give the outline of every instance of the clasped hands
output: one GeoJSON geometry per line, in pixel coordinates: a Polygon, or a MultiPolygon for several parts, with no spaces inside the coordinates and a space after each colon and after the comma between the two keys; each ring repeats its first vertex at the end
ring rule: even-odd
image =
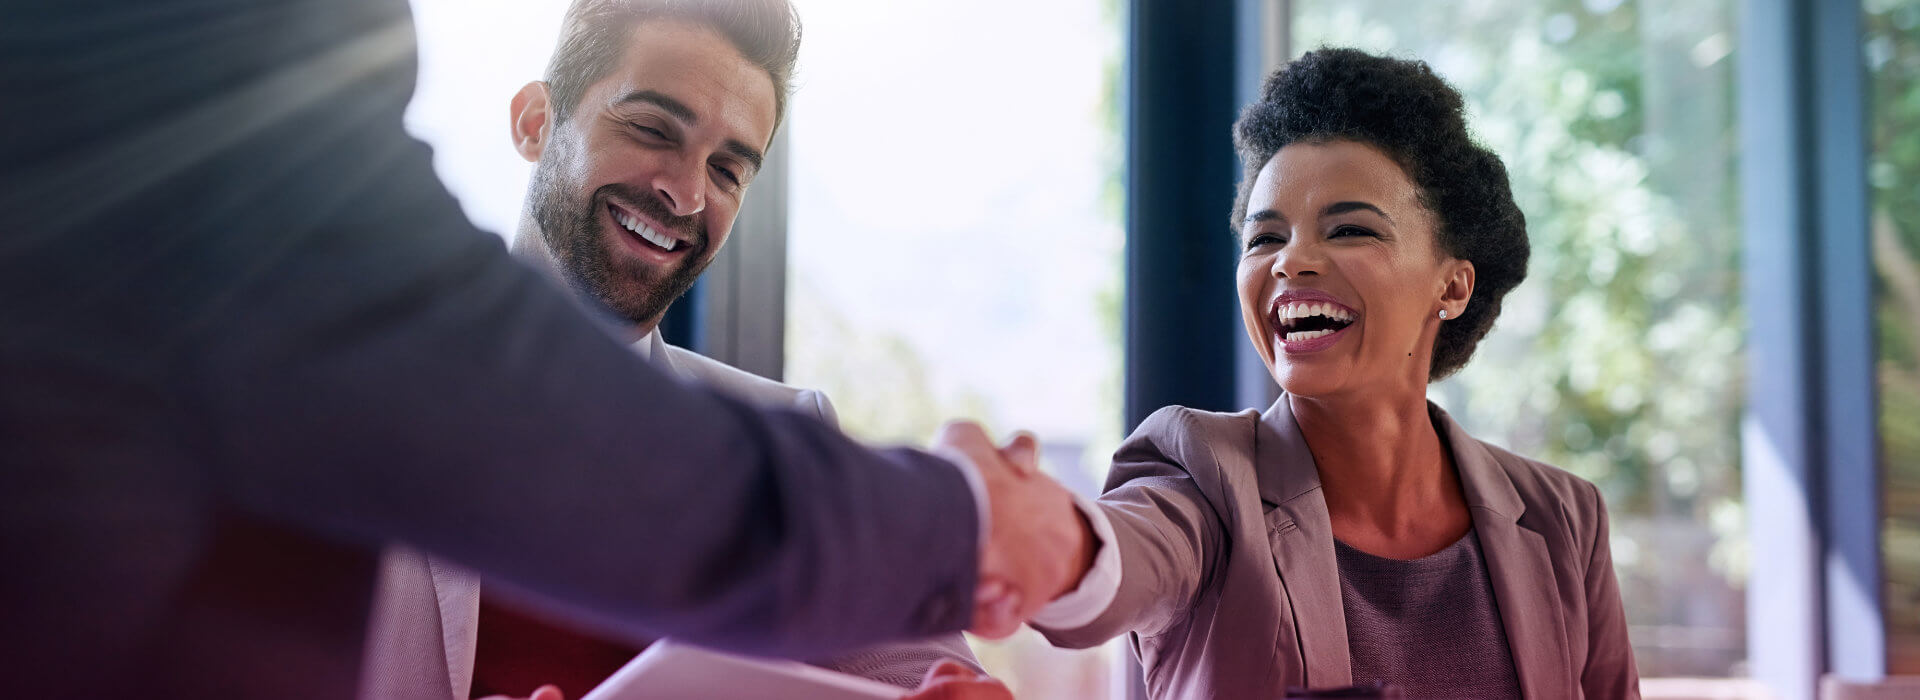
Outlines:
{"type": "MultiPolygon", "coordinates": [[[[1004,446],[996,445],[981,427],[968,421],[945,424],[933,442],[933,450],[978,471],[990,502],[988,536],[982,547],[975,605],[969,632],[995,640],[1011,635],[1049,603],[1075,588],[1091,567],[1097,546],[1090,524],[1075,505],[1071,493],[1038,469],[1038,444],[1030,434],[1018,433],[1004,446]]],[[[957,662],[945,661],[929,669],[922,685],[904,700],[1006,699],[1012,697],[999,681],[977,674],[957,662]]],[[[529,696],[531,700],[564,700],[560,690],[546,685],[529,696]]]]}
{"type": "Polygon", "coordinates": [[[996,639],[1010,636],[1050,602],[1073,590],[1092,565],[1097,546],[1090,524],[1075,505],[1071,493],[1038,468],[1038,444],[1030,434],[1018,433],[1004,446],[996,445],[979,425],[964,421],[945,424],[932,444],[935,451],[955,459],[962,458],[978,470],[990,500],[989,533],[981,549],[981,564],[970,631],[979,636],[996,639]]]}

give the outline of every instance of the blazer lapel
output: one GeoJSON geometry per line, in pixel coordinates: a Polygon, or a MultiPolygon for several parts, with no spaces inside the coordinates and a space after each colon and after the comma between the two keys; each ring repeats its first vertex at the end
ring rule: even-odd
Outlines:
{"type": "Polygon", "coordinates": [[[440,615],[442,639],[447,662],[446,670],[455,699],[466,698],[472,683],[476,650],[480,595],[480,578],[475,574],[444,563],[432,557],[427,557],[427,563],[440,615]]]}
{"type": "Polygon", "coordinates": [[[1285,394],[1262,415],[1255,441],[1255,463],[1262,500],[1274,508],[1268,515],[1270,550],[1293,616],[1298,645],[1305,662],[1305,684],[1314,688],[1343,686],[1352,684],[1348,640],[1330,522],[1314,459],[1291,413],[1285,394]]]}
{"type": "Polygon", "coordinates": [[[1563,610],[1555,598],[1554,574],[1545,537],[1518,522],[1526,508],[1511,480],[1484,445],[1461,429],[1443,410],[1429,404],[1434,423],[1449,444],[1484,557],[1523,695],[1530,698],[1573,697],[1574,690],[1563,610]]]}

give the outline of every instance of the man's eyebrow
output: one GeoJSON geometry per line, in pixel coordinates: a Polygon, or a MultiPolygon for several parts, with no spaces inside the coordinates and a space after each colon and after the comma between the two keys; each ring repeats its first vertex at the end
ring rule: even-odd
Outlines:
{"type": "Polygon", "coordinates": [[[615,104],[623,104],[631,102],[643,102],[652,104],[665,111],[672,116],[690,126],[697,125],[698,118],[694,111],[678,100],[654,90],[639,90],[631,92],[617,100],[615,104]]]}
{"type": "MultiPolygon", "coordinates": [[[[639,90],[627,94],[618,100],[617,104],[640,102],[651,103],[689,126],[697,126],[698,118],[694,111],[678,100],[654,90],[639,90]]],[[[756,173],[763,165],[764,157],[760,151],[737,140],[729,139],[724,145],[725,150],[748,163],[756,173]]]]}
{"type": "Polygon", "coordinates": [[[1366,202],[1356,201],[1344,201],[1331,204],[1324,208],[1322,214],[1324,216],[1330,216],[1360,211],[1369,211],[1385,219],[1390,223],[1394,223],[1392,217],[1375,205],[1366,202]]]}
{"type": "Polygon", "coordinates": [[[762,167],[763,155],[760,151],[749,146],[737,140],[729,139],[722,145],[726,151],[747,162],[754,174],[762,167]]]}

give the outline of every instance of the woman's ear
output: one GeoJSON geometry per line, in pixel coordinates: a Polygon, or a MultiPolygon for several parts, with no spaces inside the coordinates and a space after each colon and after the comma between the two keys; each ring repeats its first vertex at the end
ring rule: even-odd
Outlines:
{"type": "Polygon", "coordinates": [[[1441,291],[1440,308],[1446,312],[1444,318],[1453,319],[1459,318],[1467,310],[1472,294],[1475,282],[1475,268],[1470,261],[1462,259],[1453,259],[1445,263],[1446,269],[1441,291]]]}
{"type": "Polygon", "coordinates": [[[528,162],[537,162],[549,140],[552,128],[552,113],[549,87],[543,80],[526,83],[513,97],[510,104],[511,116],[510,128],[515,150],[528,162]]]}

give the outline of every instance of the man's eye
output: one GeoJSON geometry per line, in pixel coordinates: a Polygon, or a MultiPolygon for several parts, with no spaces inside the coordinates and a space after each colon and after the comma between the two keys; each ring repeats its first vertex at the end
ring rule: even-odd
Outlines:
{"type": "Polygon", "coordinates": [[[633,123],[632,127],[643,134],[652,138],[665,140],[666,136],[663,132],[657,129],[639,124],[633,123]]]}
{"type": "Polygon", "coordinates": [[[715,165],[713,169],[717,174],[729,183],[735,185],[742,184],[739,178],[736,174],[724,167],[715,165]]]}

